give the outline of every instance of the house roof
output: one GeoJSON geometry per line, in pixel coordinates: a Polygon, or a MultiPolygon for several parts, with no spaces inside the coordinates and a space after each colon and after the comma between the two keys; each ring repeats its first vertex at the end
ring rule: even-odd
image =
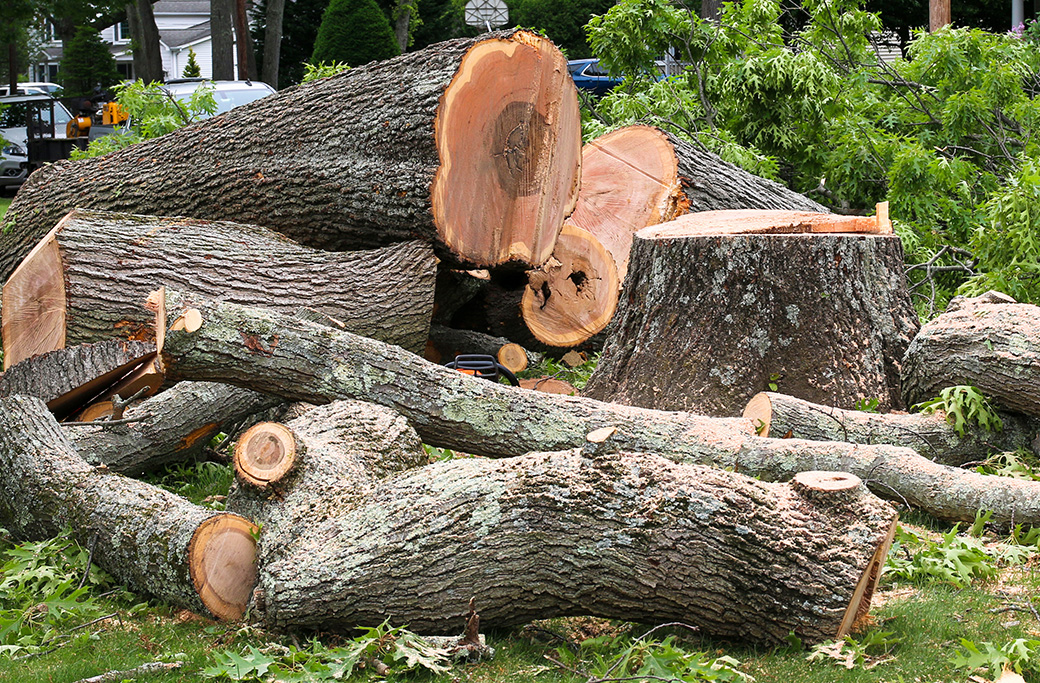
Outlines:
{"type": "Polygon", "coordinates": [[[182,29],[160,29],[159,33],[161,41],[169,47],[174,48],[183,46],[194,43],[209,37],[211,33],[209,19],[193,26],[182,29]]]}
{"type": "Polygon", "coordinates": [[[153,13],[157,15],[160,14],[199,14],[208,16],[210,12],[210,0],[160,0],[153,5],[153,13]]]}

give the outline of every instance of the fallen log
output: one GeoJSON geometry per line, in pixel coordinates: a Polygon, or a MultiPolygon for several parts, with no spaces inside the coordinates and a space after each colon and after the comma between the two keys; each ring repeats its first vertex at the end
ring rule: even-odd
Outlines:
{"type": "Polygon", "coordinates": [[[909,406],[936,397],[943,388],[956,385],[973,385],[996,405],[1015,412],[1040,417],[1040,315],[1040,307],[1028,304],[999,302],[993,297],[984,295],[974,299],[955,299],[947,311],[922,327],[907,349],[902,378],[904,399],[909,406]]]}
{"type": "MultiPolygon", "coordinates": [[[[904,447],[755,437],[752,421],[741,418],[714,418],[686,413],[637,408],[577,397],[539,393],[477,379],[431,363],[380,342],[290,318],[269,311],[230,304],[200,304],[203,322],[197,332],[173,331],[168,334],[165,355],[170,378],[232,382],[289,399],[323,403],[340,399],[358,399],[391,407],[406,417],[426,444],[494,458],[583,446],[591,433],[609,432],[597,438],[602,452],[631,451],[658,453],[678,462],[709,464],[767,478],[789,478],[799,471],[816,470],[848,471],[861,477],[878,495],[907,501],[940,519],[972,521],[980,507],[994,511],[994,522],[1040,525],[1040,483],[986,476],[939,465],[904,447]]],[[[167,293],[171,318],[179,313],[176,293],[167,293]]]]}
{"type": "Polygon", "coordinates": [[[715,415],[738,415],[752,395],[776,385],[785,393],[819,403],[852,409],[857,400],[876,399],[881,410],[900,408],[899,373],[904,351],[919,326],[905,286],[900,239],[888,234],[830,234],[816,232],[823,220],[832,232],[843,232],[849,227],[876,232],[883,229],[874,219],[790,212],[719,212],[689,214],[673,222],[640,230],[635,239],[625,292],[601,359],[584,392],[589,397],[650,408],[692,411],[715,415]]]}
{"type": "Polygon", "coordinates": [[[95,426],[83,425],[68,427],[67,435],[82,457],[93,465],[103,464],[113,471],[134,476],[158,469],[173,462],[184,462],[199,458],[212,437],[253,414],[281,404],[281,399],[230,385],[205,382],[182,382],[161,393],[129,408],[123,417],[130,422],[116,426],[99,423],[95,426]]]}
{"type": "Polygon", "coordinates": [[[480,354],[496,356],[498,361],[514,373],[521,371],[528,365],[540,363],[544,357],[542,354],[528,350],[502,337],[497,337],[470,330],[460,330],[434,324],[430,328],[430,335],[425,357],[432,362],[441,364],[451,361],[458,354],[480,354]]]}
{"type": "Polygon", "coordinates": [[[132,590],[148,594],[171,604],[222,619],[236,619],[242,616],[256,580],[254,526],[242,517],[201,508],[172,493],[84,462],[39,398],[16,396],[0,399],[0,430],[6,436],[0,442],[0,523],[18,540],[50,539],[68,526],[80,544],[94,543],[94,562],[132,590]]]}
{"type": "Polygon", "coordinates": [[[276,232],[254,225],[73,210],[50,231],[4,285],[2,315],[5,364],[60,347],[118,337],[154,341],[154,315],[140,305],[149,292],[162,285],[202,295],[293,312],[305,305],[341,322],[348,330],[421,352],[425,342],[432,310],[436,261],[430,247],[416,241],[369,251],[330,253],[299,246],[276,232]]]}
{"type": "Polygon", "coordinates": [[[55,164],[30,177],[5,216],[14,228],[0,237],[0,278],[5,279],[29,249],[74,207],[252,223],[267,226],[310,246],[326,249],[372,248],[419,237],[436,243],[442,259],[488,266],[516,260],[537,266],[548,258],[565,216],[572,211],[577,192],[581,147],[580,120],[576,90],[568,74],[565,56],[546,39],[528,31],[513,30],[454,40],[304,84],[219,116],[103,157],[55,164]]]}
{"type": "Polygon", "coordinates": [[[621,282],[626,277],[633,234],[644,227],[670,221],[685,213],[734,209],[747,209],[828,212],[827,208],[775,182],[758,177],[668,132],[649,126],[639,125],[621,128],[589,142],[582,149],[582,182],[574,212],[568,222],[592,233],[614,258],[621,282]]]}
{"type": "Polygon", "coordinates": [[[814,441],[839,441],[863,444],[886,444],[910,447],[928,459],[943,464],[957,467],[969,462],[983,460],[992,453],[1028,449],[1037,450],[1040,421],[1010,413],[1000,413],[1004,428],[994,433],[978,427],[970,427],[964,436],[959,436],[943,411],[928,413],[882,413],[848,410],[820,405],[775,392],[762,392],[751,398],[743,412],[743,417],[752,420],[760,436],[802,439],[814,441]]]}
{"type": "Polygon", "coordinates": [[[621,454],[589,458],[579,453],[554,453],[498,460],[466,459],[437,463],[378,483],[356,509],[307,531],[282,560],[263,567],[260,582],[265,622],[270,628],[344,630],[392,621],[422,633],[454,633],[461,629],[467,598],[477,596],[483,625],[501,628],[555,616],[590,615],[651,623],[678,621],[696,624],[702,634],[772,646],[783,643],[792,632],[809,643],[841,637],[868,608],[895,525],[895,510],[866,491],[857,478],[839,473],[805,473],[789,485],[766,484],[738,474],[672,462],[657,456],[621,454]]]}
{"type": "Polygon", "coordinates": [[[429,459],[417,435],[402,416],[387,408],[357,401],[338,401],[313,409],[286,423],[258,423],[241,435],[234,451],[236,482],[227,500],[227,508],[260,525],[263,530],[258,546],[259,564],[265,565],[284,555],[296,538],[324,520],[340,516],[367,495],[377,481],[394,473],[426,464],[429,459]]]}

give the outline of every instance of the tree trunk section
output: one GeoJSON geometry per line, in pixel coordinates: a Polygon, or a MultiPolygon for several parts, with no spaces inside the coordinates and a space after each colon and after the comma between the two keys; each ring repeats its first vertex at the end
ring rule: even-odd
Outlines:
{"type": "Polygon", "coordinates": [[[431,325],[429,342],[425,356],[431,362],[443,364],[453,360],[458,354],[481,354],[495,356],[499,362],[515,373],[525,368],[515,369],[519,367],[517,357],[523,355],[523,364],[534,365],[542,361],[543,355],[526,349],[501,337],[496,337],[470,330],[458,330],[438,325],[431,325]],[[508,363],[504,361],[500,353],[506,347],[514,360],[508,363]]]}
{"type": "Polygon", "coordinates": [[[469,597],[476,596],[483,625],[498,629],[556,616],[588,615],[650,623],[677,621],[696,624],[703,635],[777,646],[792,632],[809,643],[842,637],[857,614],[865,614],[895,522],[895,510],[874,497],[852,477],[847,489],[831,493],[807,486],[764,484],[738,474],[671,462],[657,456],[623,454],[594,458],[557,452],[496,461],[465,459],[439,463],[381,482],[357,509],[306,532],[283,561],[265,566],[261,577],[266,623],[273,628],[344,630],[392,621],[422,633],[458,633],[469,597]],[[872,589],[853,607],[853,597],[861,580],[872,589]],[[387,543],[389,537],[408,541],[387,543]]]}
{"type": "Polygon", "coordinates": [[[62,162],[37,173],[23,187],[5,217],[15,225],[0,238],[0,277],[5,278],[31,247],[74,207],[254,223],[277,230],[307,245],[327,249],[371,248],[419,237],[437,243],[442,259],[484,267],[515,261],[537,266],[549,258],[565,217],[572,211],[577,194],[581,138],[577,96],[562,54],[547,40],[523,30],[450,41],[292,88],[259,102],[100,158],[62,162]]]}
{"type": "Polygon", "coordinates": [[[254,426],[239,438],[234,457],[237,482],[227,500],[227,509],[254,521],[264,529],[257,550],[260,565],[266,565],[282,557],[298,537],[327,519],[340,517],[368,494],[377,481],[398,472],[427,464],[428,457],[417,435],[402,416],[387,408],[357,401],[338,401],[314,409],[286,423],[261,423],[254,426]]]}
{"type": "MultiPolygon", "coordinates": [[[[706,417],[689,413],[660,411],[507,387],[426,362],[380,342],[316,325],[306,325],[269,311],[221,303],[201,306],[204,323],[196,332],[170,331],[165,348],[166,366],[171,378],[222,381],[243,385],[291,400],[323,403],[340,399],[365,400],[395,409],[407,418],[425,443],[476,455],[502,457],[595,444],[596,452],[628,451],[658,453],[679,462],[709,464],[771,479],[790,478],[802,470],[848,471],[862,478],[879,495],[908,502],[941,519],[972,522],[978,509],[993,510],[996,523],[1020,523],[1040,526],[1040,483],[982,475],[939,465],[904,447],[756,437],[750,420],[706,417]],[[261,352],[276,338],[280,341],[270,353],[261,352]]],[[[178,315],[177,293],[167,293],[171,315],[178,315]]]]}
{"type": "MultiPolygon", "coordinates": [[[[791,234],[735,234],[729,231],[730,211],[697,214],[640,232],[634,241],[628,280],[615,325],[584,394],[597,399],[668,410],[686,410],[713,415],[738,415],[752,395],[776,385],[785,393],[818,403],[853,409],[857,400],[876,399],[882,411],[902,407],[898,377],[903,354],[917,329],[917,319],[905,287],[902,249],[897,236],[885,235],[826,234],[794,230],[816,230],[820,226],[803,218],[820,214],[749,212],[791,234]]],[[[838,224],[872,219],[824,216],[838,224]]],[[[738,226],[745,223],[745,212],[735,212],[738,226]]]]}
{"type": "Polygon", "coordinates": [[[254,414],[283,403],[280,399],[230,385],[204,382],[181,382],[167,390],[128,409],[123,417],[134,421],[117,427],[104,425],[68,427],[69,438],[86,461],[96,465],[103,464],[113,471],[133,476],[152,471],[174,462],[189,462],[199,458],[212,437],[254,414]]]}
{"type": "Polygon", "coordinates": [[[958,467],[970,462],[983,460],[993,453],[1027,449],[1035,450],[1040,427],[1040,421],[1009,413],[1000,414],[1004,428],[998,432],[990,432],[973,425],[963,437],[958,435],[943,412],[906,414],[902,413],[877,413],[842,409],[816,404],[779,393],[764,392],[755,395],[744,409],[743,416],[753,421],[760,436],[818,441],[840,441],[862,444],[885,444],[910,447],[928,459],[942,464],[958,467]]]}
{"type": "Polygon", "coordinates": [[[220,618],[236,619],[242,616],[256,580],[254,527],[240,516],[204,509],[162,489],[90,465],[81,458],[42,403],[36,398],[18,396],[0,399],[0,429],[6,436],[0,443],[0,523],[19,540],[36,540],[53,537],[68,526],[83,546],[95,539],[94,562],[133,590],[146,593],[170,604],[220,618]]]}
{"type": "MultiPolygon", "coordinates": [[[[133,0],[126,7],[130,30],[133,40],[133,63],[135,77],[147,83],[154,82],[161,82],[165,81],[160,50],[160,37],[155,19],[151,0],[133,0]]],[[[179,78],[181,74],[169,74],[170,78],[179,78]]]]}
{"type": "Polygon", "coordinates": [[[640,125],[622,128],[591,141],[583,147],[581,188],[575,209],[568,222],[592,233],[615,259],[620,280],[626,277],[633,234],[644,227],[670,221],[685,213],[733,209],[749,209],[828,212],[826,208],[779,184],[753,175],[709,152],[698,149],[681,138],[651,126],[640,125]]]}
{"type": "Polygon", "coordinates": [[[937,397],[942,389],[956,385],[972,385],[999,407],[1040,418],[1040,307],[1028,304],[1006,303],[988,303],[982,299],[954,301],[947,311],[922,327],[907,349],[903,375],[903,395],[908,406],[937,397]]]}
{"type": "Polygon", "coordinates": [[[211,0],[211,17],[210,21],[212,41],[212,79],[217,80],[235,80],[234,61],[233,20],[235,0],[211,0]]]}
{"type": "Polygon", "coordinates": [[[154,314],[140,306],[150,291],[164,284],[203,296],[266,306],[290,313],[306,305],[336,320],[355,333],[374,336],[416,352],[424,349],[432,310],[436,265],[432,249],[417,241],[367,251],[328,253],[299,246],[279,234],[258,226],[75,210],[50,232],[4,285],[2,310],[5,363],[66,346],[114,337],[154,340],[154,314]]]}
{"type": "Polygon", "coordinates": [[[279,88],[280,53],[280,47],[283,35],[283,27],[285,0],[268,0],[266,8],[266,23],[265,30],[262,81],[277,89],[279,88]]]}

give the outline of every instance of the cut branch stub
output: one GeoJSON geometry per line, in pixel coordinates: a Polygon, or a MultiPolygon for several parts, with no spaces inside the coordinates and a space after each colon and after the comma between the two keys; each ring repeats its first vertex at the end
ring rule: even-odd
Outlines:
{"type": "Polygon", "coordinates": [[[196,591],[206,608],[221,620],[236,620],[243,616],[257,578],[256,555],[256,537],[260,529],[247,520],[237,515],[226,513],[206,520],[196,529],[189,546],[189,568],[196,591]]]}
{"type": "Polygon", "coordinates": [[[455,76],[443,93],[434,126],[441,163],[431,189],[434,220],[442,240],[464,262],[490,266],[518,260],[536,266],[549,258],[565,216],[572,212],[577,195],[581,155],[580,122],[577,95],[568,71],[565,57],[549,40],[523,30],[503,39],[495,38],[478,42],[463,58],[455,76]]]}
{"type": "Polygon", "coordinates": [[[234,452],[234,463],[236,474],[239,478],[255,486],[264,487],[285,477],[296,465],[299,459],[300,446],[293,432],[282,424],[271,422],[264,422],[253,426],[240,437],[234,452]]]}
{"type": "Polygon", "coordinates": [[[556,347],[571,347],[580,344],[605,328],[613,316],[617,305],[620,284],[613,258],[590,232],[566,224],[561,232],[551,259],[540,268],[530,271],[521,303],[521,314],[529,330],[542,343],[556,347]]]}

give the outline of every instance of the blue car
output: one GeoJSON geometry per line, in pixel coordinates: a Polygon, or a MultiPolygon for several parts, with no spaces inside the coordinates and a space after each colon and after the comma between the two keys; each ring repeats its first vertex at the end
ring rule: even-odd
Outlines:
{"type": "Polygon", "coordinates": [[[568,69],[576,86],[580,89],[588,91],[595,95],[600,96],[621,83],[622,79],[609,76],[607,72],[600,67],[598,59],[580,59],[568,61],[568,69]]]}

